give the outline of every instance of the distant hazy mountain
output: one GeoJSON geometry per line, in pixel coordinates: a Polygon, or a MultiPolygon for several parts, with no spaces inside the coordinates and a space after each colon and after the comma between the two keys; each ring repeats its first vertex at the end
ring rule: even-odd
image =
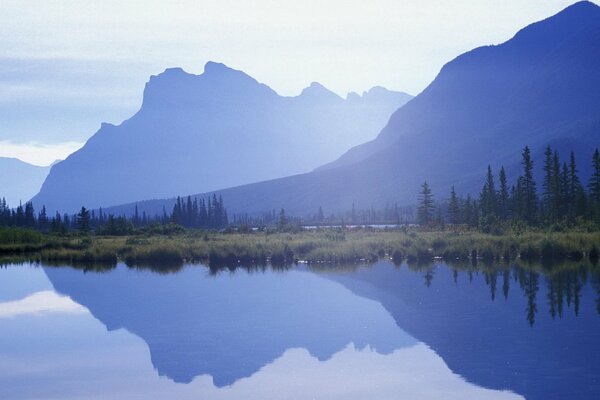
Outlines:
{"type": "Polygon", "coordinates": [[[14,207],[18,205],[20,201],[25,202],[38,192],[50,170],[50,167],[42,167],[29,164],[15,158],[10,158],[0,157],[0,198],[4,197],[10,207],[14,207]]]}
{"type": "Polygon", "coordinates": [[[72,211],[84,205],[90,207],[107,206],[131,201],[207,191],[310,171],[338,156],[353,146],[374,138],[387,121],[392,112],[409,100],[411,96],[377,87],[361,95],[351,93],[345,100],[315,82],[296,97],[283,97],[244,73],[210,61],[201,75],[189,74],[178,68],[168,70],[150,79],[145,88],[142,107],[133,117],[118,126],[103,124],[99,131],[91,137],[84,147],[53,168],[40,192],[32,201],[39,206],[45,204],[49,210],[72,211]]]}
{"type": "MultiPolygon", "coordinates": [[[[445,65],[434,81],[420,94],[393,114],[388,124],[375,140],[354,148],[336,161],[312,173],[220,191],[231,211],[257,212],[282,207],[294,214],[314,213],[321,205],[326,212],[351,209],[353,203],[358,207],[380,207],[388,203],[415,203],[420,184],[425,180],[429,181],[437,198],[446,198],[453,183],[461,193],[477,193],[481,188],[486,168],[489,163],[496,173],[503,164],[513,180],[520,171],[521,149],[526,145],[531,146],[538,171],[541,167],[543,148],[548,145],[558,148],[564,158],[572,148],[576,153],[581,176],[586,183],[589,174],[593,148],[600,145],[600,8],[591,2],[578,2],[552,17],[524,28],[508,41],[500,45],[480,47],[462,55],[445,65]]],[[[145,203],[150,209],[159,203],[145,203]]]]}

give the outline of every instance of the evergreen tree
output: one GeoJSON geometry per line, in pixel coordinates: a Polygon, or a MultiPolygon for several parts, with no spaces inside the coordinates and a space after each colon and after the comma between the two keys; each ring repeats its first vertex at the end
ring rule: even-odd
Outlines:
{"type": "Polygon", "coordinates": [[[48,221],[47,213],[46,208],[47,207],[43,206],[38,216],[38,222],[40,229],[44,230],[47,229],[48,221]]]}
{"type": "Polygon", "coordinates": [[[592,162],[592,175],[588,184],[590,201],[593,215],[596,220],[600,219],[600,153],[597,147],[593,153],[592,162]]]}
{"type": "Polygon", "coordinates": [[[36,222],[35,220],[35,216],[33,204],[31,202],[27,202],[25,205],[24,213],[23,218],[23,226],[30,227],[28,228],[32,228],[34,227],[36,222]]]}
{"type": "Polygon", "coordinates": [[[140,222],[139,212],[138,211],[138,206],[136,202],[134,213],[133,222],[134,226],[139,226],[140,222]]]}
{"type": "Polygon", "coordinates": [[[487,173],[486,177],[486,181],[484,185],[480,194],[480,205],[481,209],[482,217],[486,219],[492,217],[496,215],[497,203],[496,199],[497,193],[496,193],[494,180],[491,168],[492,167],[488,165],[487,173]]]}
{"type": "Polygon", "coordinates": [[[59,212],[57,211],[51,222],[51,228],[52,232],[57,233],[61,232],[62,222],[62,218],[59,212]]]}
{"type": "Polygon", "coordinates": [[[543,166],[544,173],[542,203],[547,221],[552,221],[556,220],[557,212],[557,196],[558,192],[557,187],[557,179],[558,172],[555,158],[555,154],[549,146],[547,146],[544,155],[544,168],[543,166]]]}
{"type": "Polygon", "coordinates": [[[559,185],[560,189],[560,193],[558,207],[558,217],[559,219],[563,218],[567,216],[570,203],[569,204],[570,195],[569,190],[570,186],[569,177],[569,170],[566,162],[563,162],[562,169],[560,176],[560,183],[559,185]]]}
{"type": "Polygon", "coordinates": [[[509,192],[507,179],[504,167],[502,165],[499,175],[499,180],[500,186],[498,194],[498,212],[501,219],[505,220],[509,218],[509,192]]]}
{"type": "Polygon", "coordinates": [[[568,200],[569,208],[568,213],[571,218],[585,215],[586,209],[586,200],[585,191],[578,176],[578,172],[576,164],[575,155],[573,151],[570,152],[569,169],[569,183],[568,200]]]}
{"type": "Polygon", "coordinates": [[[455,186],[452,186],[448,208],[449,222],[453,224],[459,224],[461,215],[460,208],[459,200],[455,190],[455,186]]]}
{"type": "Polygon", "coordinates": [[[79,229],[83,232],[88,232],[90,228],[90,211],[86,209],[83,205],[80,211],[77,215],[77,224],[79,229]]]}
{"type": "Polygon", "coordinates": [[[474,220],[475,211],[473,207],[473,203],[471,198],[468,194],[467,197],[465,201],[463,206],[462,215],[463,223],[470,225],[468,226],[473,226],[472,223],[474,220]]]}
{"type": "Polygon", "coordinates": [[[527,145],[523,150],[522,157],[523,174],[519,179],[517,188],[519,199],[519,217],[531,225],[535,224],[537,220],[537,206],[538,202],[536,188],[536,184],[533,177],[533,163],[531,156],[530,150],[527,145]]]}
{"type": "Polygon", "coordinates": [[[24,216],[24,212],[22,204],[20,203],[15,212],[14,223],[16,226],[20,227],[24,226],[25,219],[24,216]]]}
{"type": "Polygon", "coordinates": [[[418,223],[422,225],[426,225],[430,223],[433,217],[434,207],[433,196],[430,188],[427,182],[424,182],[422,185],[419,198],[418,215],[417,214],[418,223]]]}

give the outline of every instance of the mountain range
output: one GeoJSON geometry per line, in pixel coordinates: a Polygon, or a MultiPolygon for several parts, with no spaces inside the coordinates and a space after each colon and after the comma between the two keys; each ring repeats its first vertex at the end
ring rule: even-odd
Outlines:
{"type": "MultiPolygon", "coordinates": [[[[591,170],[591,155],[600,142],[600,7],[586,0],[574,4],[554,16],[526,27],[505,43],[477,48],[459,56],[445,65],[435,79],[425,90],[394,113],[386,126],[375,139],[353,148],[335,161],[309,173],[218,191],[231,211],[255,213],[283,207],[290,214],[307,215],[322,207],[326,213],[349,210],[354,204],[357,208],[382,207],[386,204],[415,204],[421,182],[428,180],[437,199],[447,198],[452,184],[461,193],[477,194],[483,185],[486,168],[490,164],[495,173],[504,165],[512,185],[520,172],[521,150],[527,145],[531,147],[536,175],[540,176],[543,150],[549,145],[558,150],[564,158],[571,149],[575,152],[582,181],[586,182],[591,170]]],[[[140,203],[140,208],[150,213],[173,205],[173,199],[140,203]]],[[[117,212],[129,212],[133,205],[113,209],[117,212]]]]}
{"type": "Polygon", "coordinates": [[[30,164],[15,158],[0,157],[0,198],[4,198],[10,207],[15,207],[21,202],[25,202],[32,198],[40,189],[50,170],[50,166],[43,167],[30,164]]]}
{"type": "Polygon", "coordinates": [[[337,157],[353,146],[374,138],[387,121],[391,113],[410,99],[410,95],[375,87],[361,95],[351,93],[344,99],[315,82],[294,97],[279,96],[275,91],[244,73],[215,62],[208,62],[202,75],[189,74],[179,68],[173,68],[151,77],[144,90],[143,103],[139,111],[120,125],[103,124],[82,148],[54,167],[33,201],[36,206],[46,205],[48,210],[75,211],[83,205],[90,207],[110,206],[127,202],[215,190],[253,182],[307,172],[337,157]]]}

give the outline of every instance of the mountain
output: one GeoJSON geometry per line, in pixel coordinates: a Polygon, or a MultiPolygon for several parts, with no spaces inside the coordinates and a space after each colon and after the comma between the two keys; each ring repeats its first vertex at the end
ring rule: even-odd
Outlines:
{"type": "MultiPolygon", "coordinates": [[[[477,48],[459,56],[445,65],[432,83],[420,94],[395,112],[376,139],[353,148],[337,160],[310,173],[219,191],[230,211],[253,213],[283,207],[291,214],[315,213],[320,205],[326,213],[349,210],[354,203],[357,208],[382,207],[387,203],[415,204],[421,182],[428,180],[437,199],[447,197],[452,184],[459,192],[477,194],[481,188],[488,163],[497,174],[502,164],[513,181],[520,172],[521,148],[530,145],[538,175],[541,168],[543,150],[548,144],[558,149],[564,158],[571,149],[575,151],[582,180],[586,182],[589,176],[593,149],[600,144],[600,8],[591,2],[579,2],[545,20],[529,25],[503,44],[477,48]]],[[[148,202],[144,206],[154,210],[160,203],[171,207],[172,199],[161,203],[148,202]]],[[[125,212],[133,207],[118,208],[125,212]]]]}
{"type": "Polygon", "coordinates": [[[0,157],[0,198],[4,197],[10,207],[16,207],[20,202],[26,202],[39,191],[50,170],[50,167],[43,167],[32,165],[15,158],[10,158],[0,157]]]}
{"type": "Polygon", "coordinates": [[[73,211],[84,205],[88,207],[108,206],[133,201],[209,191],[309,171],[338,156],[351,147],[374,137],[385,124],[391,113],[410,99],[409,95],[376,87],[361,95],[351,93],[345,100],[316,82],[294,97],[284,97],[244,73],[210,61],[201,75],[189,74],[178,68],[168,69],[157,76],[152,76],[146,85],[141,108],[135,115],[118,126],[103,124],[98,132],[89,139],[85,146],[52,169],[39,194],[33,198],[35,205],[45,204],[49,210],[73,211]]]}

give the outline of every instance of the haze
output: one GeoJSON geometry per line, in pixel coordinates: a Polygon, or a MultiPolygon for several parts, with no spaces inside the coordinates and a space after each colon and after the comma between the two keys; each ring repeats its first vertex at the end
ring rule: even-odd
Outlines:
{"type": "Polygon", "coordinates": [[[570,4],[570,0],[496,1],[466,0],[455,2],[431,1],[292,1],[280,2],[264,0],[249,2],[217,1],[181,1],[177,2],[121,1],[88,2],[76,1],[29,1],[25,7],[22,1],[4,0],[0,6],[3,22],[0,31],[0,136],[5,156],[18,156],[37,165],[66,157],[69,151],[94,133],[102,121],[119,123],[139,108],[143,86],[149,76],[172,66],[179,66],[193,73],[200,73],[206,61],[215,60],[245,71],[284,95],[296,95],[313,80],[342,95],[350,91],[362,91],[376,85],[416,94],[432,80],[445,62],[473,47],[505,41],[521,27],[555,13],[570,4]]]}

